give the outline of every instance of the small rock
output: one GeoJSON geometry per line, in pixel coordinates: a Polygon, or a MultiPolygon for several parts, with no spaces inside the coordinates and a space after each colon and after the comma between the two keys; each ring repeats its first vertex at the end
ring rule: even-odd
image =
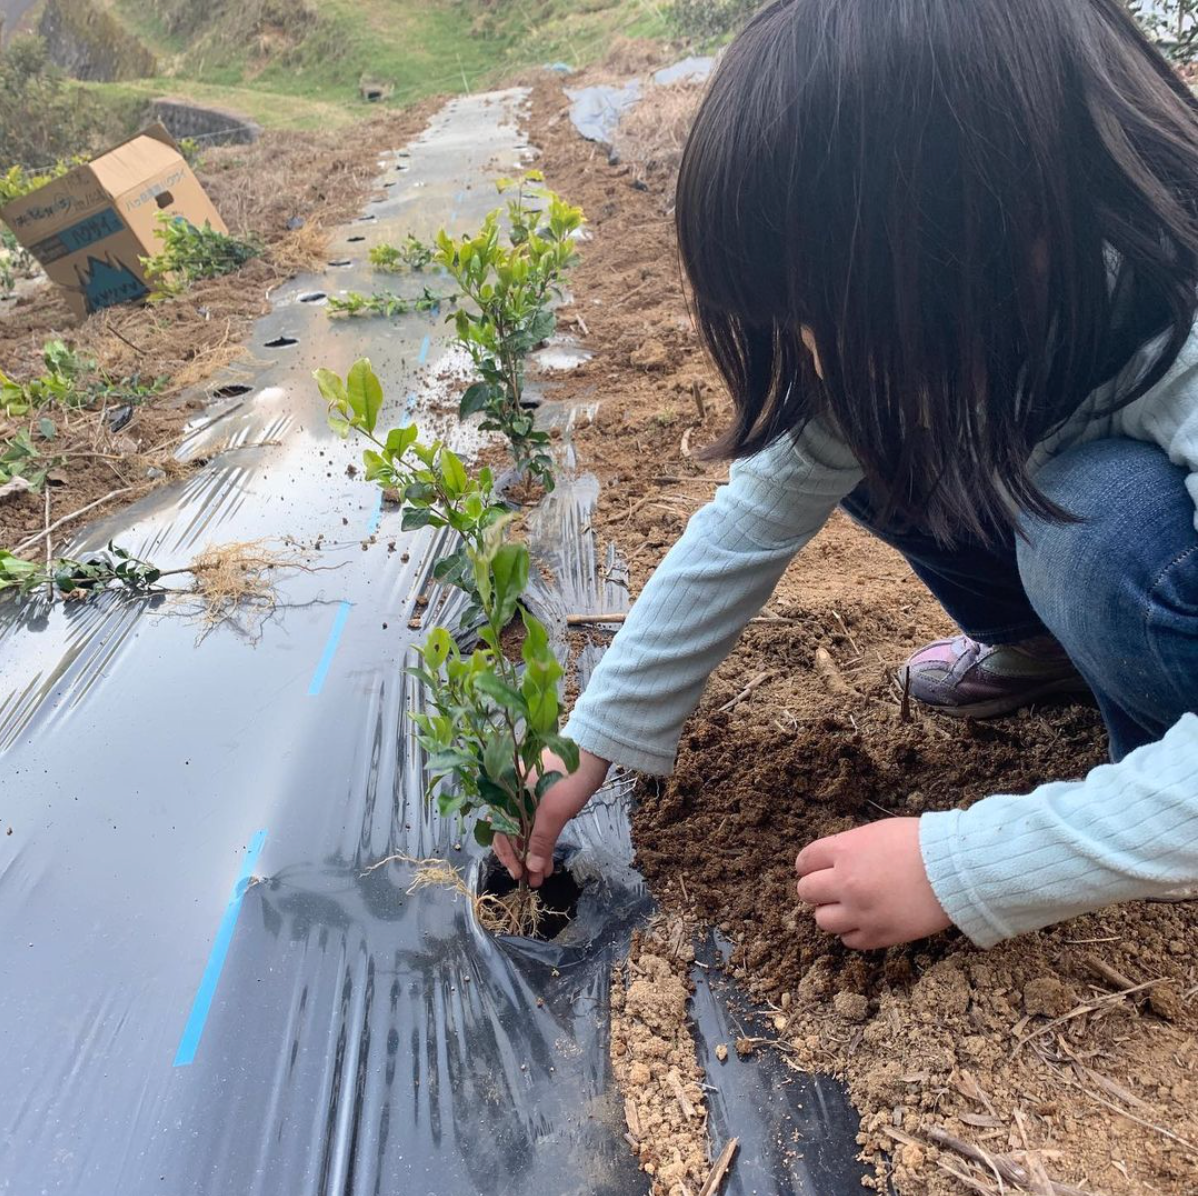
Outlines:
{"type": "Polygon", "coordinates": [[[631,1064],[628,1074],[628,1078],[629,1084],[635,1087],[642,1087],[650,1083],[651,1077],[651,1071],[647,1065],[639,1061],[631,1064]]]}
{"type": "Polygon", "coordinates": [[[152,480],[156,480],[166,477],[165,471],[156,467],[151,467],[146,470],[145,478],[152,480]]]}
{"type": "Polygon", "coordinates": [[[838,1016],[850,1023],[861,1023],[867,1020],[869,1013],[869,1001],[864,995],[850,992],[838,992],[833,999],[833,1006],[838,1016]]]}
{"type": "Polygon", "coordinates": [[[1044,976],[1029,981],[1022,991],[1025,1011],[1029,1016],[1060,1017],[1077,1004],[1076,995],[1056,977],[1044,976]]]}
{"type": "Polygon", "coordinates": [[[633,366],[648,370],[660,370],[666,368],[669,362],[667,350],[660,340],[652,339],[645,342],[636,350],[631,353],[630,361],[633,366]]]}
{"type": "Polygon", "coordinates": [[[1148,1004],[1153,1013],[1165,1020],[1175,1023],[1181,1019],[1184,1013],[1184,1006],[1181,995],[1175,985],[1169,981],[1154,986],[1149,993],[1148,1004]]]}
{"type": "MultiPolygon", "coordinates": [[[[726,1061],[728,1057],[728,1047],[724,1044],[718,1044],[715,1048],[715,1054],[717,1058],[721,1063],[726,1061]]],[[[9,833],[10,835],[12,833],[10,828],[9,833]]]]}

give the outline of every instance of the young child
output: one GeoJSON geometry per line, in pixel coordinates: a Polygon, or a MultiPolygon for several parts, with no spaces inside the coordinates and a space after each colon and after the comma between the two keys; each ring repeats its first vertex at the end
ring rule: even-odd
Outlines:
{"type": "Polygon", "coordinates": [[[1077,782],[1046,784],[1027,796],[993,796],[966,810],[885,820],[800,847],[798,891],[821,927],[855,949],[881,948],[957,926],[981,946],[1116,902],[1166,895],[1198,882],[1198,218],[1198,105],[1117,0],[779,0],[763,9],[725,55],[690,136],[677,194],[678,235],[701,335],[736,403],[736,422],[718,450],[736,459],[729,484],[695,517],[648,584],[566,728],[584,750],[581,768],[546,794],[527,861],[534,885],[550,871],[553,843],[616,763],[651,774],[670,771],[680,731],[708,679],[793,559],[838,505],[905,555],[965,634],[915,653],[905,668],[913,695],[947,714],[992,717],[1056,692],[1093,690],[1109,731],[1112,762],[1077,782]]]}

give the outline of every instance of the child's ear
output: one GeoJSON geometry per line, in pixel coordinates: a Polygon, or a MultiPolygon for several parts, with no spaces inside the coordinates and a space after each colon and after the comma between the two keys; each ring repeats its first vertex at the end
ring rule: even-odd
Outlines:
{"type": "Polygon", "coordinates": [[[802,342],[811,355],[815,371],[820,379],[824,381],[824,373],[821,359],[815,337],[813,332],[809,327],[804,325],[800,330],[802,342]]]}

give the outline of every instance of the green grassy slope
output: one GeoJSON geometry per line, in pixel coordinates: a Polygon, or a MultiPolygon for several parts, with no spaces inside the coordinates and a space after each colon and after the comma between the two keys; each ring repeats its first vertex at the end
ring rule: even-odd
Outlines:
{"type": "Polygon", "coordinates": [[[162,77],[119,85],[129,91],[180,94],[236,108],[266,124],[305,127],[352,119],[368,108],[358,93],[363,78],[393,88],[388,103],[399,106],[428,95],[486,88],[525,67],[559,60],[579,67],[602,56],[616,36],[658,38],[666,33],[661,0],[276,0],[208,1],[200,8],[191,0],[109,0],[113,14],[157,55],[162,77]]]}

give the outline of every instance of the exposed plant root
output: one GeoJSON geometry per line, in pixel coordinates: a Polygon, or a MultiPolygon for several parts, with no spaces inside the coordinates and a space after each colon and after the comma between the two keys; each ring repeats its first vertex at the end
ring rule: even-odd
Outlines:
{"type": "Polygon", "coordinates": [[[564,917],[564,911],[548,908],[536,889],[518,888],[500,897],[492,893],[471,893],[465,877],[446,859],[421,859],[396,853],[371,865],[360,874],[365,877],[388,864],[411,864],[416,870],[405,892],[410,895],[429,888],[447,889],[469,900],[480,926],[491,935],[513,935],[520,938],[535,938],[546,918],[564,917]]]}
{"type": "Polygon", "coordinates": [[[547,908],[537,890],[519,887],[502,897],[487,893],[472,894],[461,872],[445,859],[433,858],[419,859],[403,854],[394,854],[372,864],[361,873],[363,877],[391,863],[403,863],[413,866],[415,871],[406,893],[410,895],[422,889],[432,887],[445,889],[467,898],[480,925],[489,933],[535,938],[547,916],[564,916],[564,912],[547,908]]]}

